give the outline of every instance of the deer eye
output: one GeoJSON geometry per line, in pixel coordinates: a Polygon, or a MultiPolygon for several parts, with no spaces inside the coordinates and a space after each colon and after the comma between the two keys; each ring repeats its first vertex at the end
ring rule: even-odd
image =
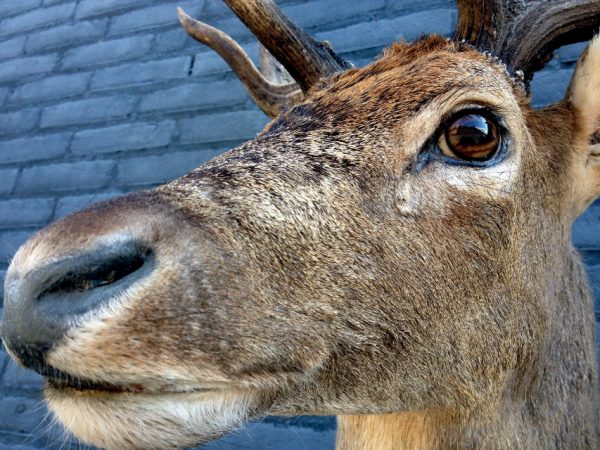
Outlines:
{"type": "Polygon", "coordinates": [[[498,125],[495,120],[488,116],[477,112],[466,112],[453,116],[444,127],[438,139],[438,146],[442,154],[450,158],[467,161],[478,162],[483,162],[488,161],[496,155],[500,147],[501,139],[498,125]]]}

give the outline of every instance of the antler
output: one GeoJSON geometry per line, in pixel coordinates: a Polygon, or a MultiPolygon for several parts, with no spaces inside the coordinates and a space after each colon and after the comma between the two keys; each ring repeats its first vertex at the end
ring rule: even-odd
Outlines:
{"type": "MultiPolygon", "coordinates": [[[[221,55],[242,81],[252,97],[264,112],[271,117],[277,116],[283,109],[301,101],[305,93],[322,78],[350,68],[351,64],[338,57],[327,43],[319,43],[288,19],[272,0],[223,0],[233,12],[242,20],[274,58],[275,62],[264,64],[271,57],[261,56],[263,73],[275,73],[269,67],[280,63],[296,82],[274,82],[259,71],[239,45],[228,35],[206,24],[193,19],[178,8],[180,20],[185,30],[198,41],[211,47],[221,55]]],[[[459,17],[454,36],[455,40],[465,40],[482,51],[490,52],[504,61],[511,73],[523,72],[526,82],[552,57],[552,52],[559,46],[592,38],[595,27],[600,26],[600,0],[457,0],[459,17]]]]}
{"type": "Polygon", "coordinates": [[[221,31],[187,16],[180,7],[178,13],[183,28],[196,40],[211,47],[221,55],[243,82],[250,94],[265,113],[272,117],[277,116],[283,107],[299,102],[310,88],[322,78],[351,67],[351,64],[338,57],[327,43],[319,43],[288,19],[272,0],[223,0],[255,35],[261,43],[291,75],[298,85],[290,83],[282,85],[270,82],[259,72],[243,50],[233,39],[221,31]]]}
{"type": "Polygon", "coordinates": [[[272,118],[279,115],[282,110],[302,100],[305,93],[322,78],[351,67],[351,64],[338,57],[327,43],[316,42],[312,37],[291,22],[271,0],[224,0],[233,12],[244,22],[270,54],[261,54],[263,72],[270,75],[281,71],[277,68],[279,63],[297,83],[273,83],[259,71],[244,51],[230,36],[215,28],[189,17],[182,9],[178,8],[179,19],[186,32],[196,40],[212,48],[226,61],[243,83],[254,100],[263,111],[272,118]],[[274,55],[275,62],[270,55],[274,55]]]}
{"type": "Polygon", "coordinates": [[[482,51],[488,51],[502,59],[512,73],[521,70],[525,75],[525,80],[530,80],[534,72],[540,69],[552,56],[552,52],[562,45],[590,39],[594,33],[594,29],[600,25],[600,0],[457,0],[459,17],[454,36],[455,40],[465,40],[482,51]]]}
{"type": "MultiPolygon", "coordinates": [[[[303,93],[295,82],[280,84],[274,83],[261,74],[254,64],[238,43],[225,33],[202,22],[196,20],[187,15],[182,9],[178,7],[177,11],[181,23],[186,32],[196,40],[208,46],[217,52],[228,64],[242,82],[255,102],[268,116],[273,118],[280,114],[282,110],[299,102],[303,99],[303,93]]],[[[268,61],[268,57],[261,55],[263,65],[268,61]]]]}
{"type": "Polygon", "coordinates": [[[299,85],[303,92],[307,92],[320,79],[351,67],[351,65],[336,55],[327,44],[317,42],[308,34],[291,22],[272,0],[223,0],[230,8],[245,24],[269,51],[287,70],[299,85]]]}

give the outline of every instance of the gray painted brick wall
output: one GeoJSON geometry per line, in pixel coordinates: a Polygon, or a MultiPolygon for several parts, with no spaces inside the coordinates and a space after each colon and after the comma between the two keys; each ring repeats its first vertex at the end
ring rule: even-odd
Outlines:
{"type": "MultiPolygon", "coordinates": [[[[13,252],[38,228],[94,202],[135,190],[149,188],[179,176],[225,150],[256,135],[268,120],[253,104],[233,74],[215,53],[189,39],[178,25],[174,7],[178,6],[233,35],[256,61],[259,49],[253,37],[220,0],[185,0],[167,3],[155,0],[0,0],[0,274],[2,278],[13,252]]],[[[321,39],[330,41],[338,52],[358,65],[366,64],[394,39],[413,39],[424,33],[450,34],[457,16],[453,0],[279,0],[291,18],[321,39]]],[[[51,426],[40,397],[40,376],[17,367],[0,351],[0,449],[69,448],[76,445],[51,426]]],[[[333,449],[335,419],[306,417],[282,419],[268,418],[205,448],[286,449],[333,449]]],[[[535,77],[533,85],[534,104],[542,105],[561,99],[574,65],[584,46],[580,44],[561,48],[544,71],[535,77]]],[[[574,226],[575,243],[584,254],[597,298],[600,292],[600,203],[592,206],[574,226]]]]}

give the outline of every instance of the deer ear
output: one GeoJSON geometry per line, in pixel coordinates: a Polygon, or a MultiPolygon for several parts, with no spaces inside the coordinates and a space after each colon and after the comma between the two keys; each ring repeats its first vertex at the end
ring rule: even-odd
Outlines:
{"type": "Polygon", "coordinates": [[[600,35],[597,35],[590,43],[587,49],[580,58],[567,93],[567,101],[575,111],[578,127],[576,138],[582,145],[575,145],[583,150],[582,158],[585,163],[578,181],[576,191],[576,213],[580,214],[586,207],[600,195],[600,35]]]}

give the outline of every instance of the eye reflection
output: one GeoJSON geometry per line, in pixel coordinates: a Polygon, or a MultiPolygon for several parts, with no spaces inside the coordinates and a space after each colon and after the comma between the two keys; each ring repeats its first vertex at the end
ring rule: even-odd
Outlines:
{"type": "Polygon", "coordinates": [[[469,161],[486,161],[491,159],[497,152],[500,146],[500,138],[499,127],[493,119],[481,114],[471,112],[469,113],[460,113],[452,118],[444,128],[438,140],[438,145],[443,154],[451,158],[469,161]]]}

